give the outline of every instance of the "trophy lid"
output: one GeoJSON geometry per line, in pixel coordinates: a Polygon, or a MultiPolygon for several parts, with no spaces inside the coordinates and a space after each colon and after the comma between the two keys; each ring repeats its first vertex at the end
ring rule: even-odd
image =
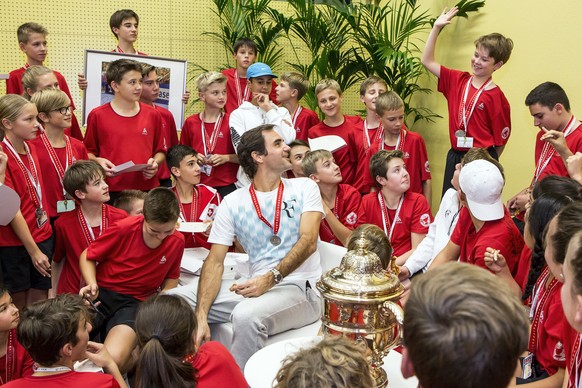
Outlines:
{"type": "Polygon", "coordinates": [[[377,300],[391,299],[400,295],[403,290],[398,277],[393,273],[391,269],[383,269],[379,257],[374,253],[364,249],[365,243],[365,239],[361,238],[356,241],[356,249],[347,252],[344,256],[339,266],[332,269],[323,275],[317,286],[324,296],[332,295],[337,298],[356,301],[362,301],[362,299],[377,300]]]}

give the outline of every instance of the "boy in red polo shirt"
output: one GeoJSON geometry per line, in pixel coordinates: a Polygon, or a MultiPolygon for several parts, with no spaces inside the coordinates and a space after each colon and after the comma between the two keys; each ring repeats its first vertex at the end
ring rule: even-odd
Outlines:
{"type": "MultiPolygon", "coordinates": [[[[9,77],[6,81],[6,93],[22,95],[25,91],[22,84],[22,78],[24,73],[30,66],[37,65],[42,65],[47,55],[48,51],[46,36],[49,32],[41,25],[33,22],[29,22],[18,27],[17,32],[17,36],[20,50],[26,55],[26,62],[24,66],[10,72],[9,77]]],[[[69,98],[72,109],[74,112],[75,106],[65,78],[58,71],[53,71],[58,83],[58,87],[66,93],[69,98]]],[[[77,119],[73,113],[70,131],[71,135],[79,140],[83,141],[83,135],[81,131],[77,119]]]]}
{"type": "Polygon", "coordinates": [[[379,191],[370,193],[363,197],[358,218],[358,225],[369,223],[379,226],[388,237],[397,257],[396,263],[401,266],[420,243],[428,232],[428,228],[433,219],[428,202],[424,196],[410,190],[410,178],[405,165],[403,152],[399,150],[390,151],[380,150],[370,159],[370,172],[375,179],[379,191]]]}
{"type": "MultiPolygon", "coordinates": [[[[372,156],[379,150],[392,150],[397,149],[403,152],[407,170],[410,176],[410,191],[423,194],[429,203],[431,202],[431,176],[426,146],[423,138],[417,133],[407,130],[404,124],[404,104],[401,98],[395,92],[391,91],[379,96],[376,101],[376,112],[380,117],[383,129],[383,134],[381,142],[375,142],[370,146],[370,150],[367,157],[368,163],[372,156]]],[[[371,175],[367,173],[364,185],[368,188],[374,187],[371,175]]]]}
{"type": "Polygon", "coordinates": [[[75,206],[74,201],[66,197],[66,192],[63,185],[64,174],[68,167],[80,160],[88,160],[87,151],[83,142],[65,135],[64,130],[69,127],[72,119],[72,109],[69,99],[65,93],[60,90],[51,88],[34,93],[31,100],[37,107],[39,120],[43,123],[44,129],[37,138],[31,141],[36,147],[46,189],[46,194],[49,205],[48,212],[52,224],[62,214],[73,210],[75,206]]]}
{"type": "Polygon", "coordinates": [[[309,82],[301,73],[295,72],[289,72],[282,75],[281,76],[279,85],[276,88],[277,99],[281,105],[287,109],[292,119],[292,125],[296,132],[296,139],[307,141],[307,130],[320,122],[319,118],[315,112],[309,109],[302,107],[299,102],[309,89],[309,82]]]}
{"type": "Polygon", "coordinates": [[[105,171],[94,161],[78,161],[66,170],[63,181],[64,186],[69,196],[74,199],[77,206],[75,210],[63,214],[55,223],[55,247],[52,261],[58,264],[53,265],[52,284],[57,294],[68,293],[78,293],[82,283],[81,274],[79,266],[79,258],[82,252],[97,238],[118,221],[127,217],[127,212],[105,204],[109,201],[108,187],[105,181],[105,171]]]}
{"type": "Polygon", "coordinates": [[[346,184],[342,184],[342,175],[338,165],[335,162],[331,153],[326,150],[316,150],[305,155],[301,164],[304,175],[317,183],[322,197],[322,201],[325,213],[325,218],[321,223],[319,231],[320,240],[342,246],[346,245],[348,239],[358,220],[358,214],[361,200],[361,196],[355,188],[346,184]]]}
{"type": "Polygon", "coordinates": [[[307,130],[308,138],[313,139],[323,136],[330,135],[336,135],[342,138],[346,142],[347,146],[342,147],[332,152],[333,156],[341,171],[344,183],[351,184],[355,181],[356,173],[356,155],[352,143],[352,133],[355,127],[362,119],[358,116],[351,116],[343,115],[341,110],[342,96],[342,91],[337,81],[329,79],[324,79],[319,82],[315,89],[315,93],[319,107],[325,116],[324,120],[320,123],[307,130]]]}
{"type": "MultiPolygon", "coordinates": [[[[231,113],[246,101],[251,103],[253,95],[247,80],[247,70],[256,60],[258,53],[257,45],[252,39],[246,38],[241,38],[234,43],[233,48],[233,54],[236,65],[234,68],[225,69],[221,71],[227,78],[227,97],[224,109],[226,113],[231,113]]],[[[269,93],[269,100],[277,102],[276,89],[277,84],[273,78],[271,81],[271,89],[269,93]]]]}
{"type": "MultiPolygon", "coordinates": [[[[155,103],[159,95],[160,86],[159,77],[156,67],[148,64],[142,63],[142,90],[140,102],[153,107],[161,114],[163,127],[164,141],[168,148],[179,143],[175,120],[171,112],[167,109],[157,105],[155,103]]],[[[158,178],[161,186],[171,187],[170,173],[164,162],[159,166],[158,173],[158,178]]]]}
{"type": "Polygon", "coordinates": [[[461,204],[465,206],[460,212],[458,221],[449,242],[436,257],[430,268],[437,266],[445,262],[457,260],[470,263],[488,269],[484,261],[486,249],[490,246],[504,256],[509,270],[515,276],[520,256],[524,243],[521,235],[504,206],[501,197],[504,184],[504,179],[500,168],[491,162],[482,159],[472,161],[462,166],[459,178],[461,204]]]}
{"type": "Polygon", "coordinates": [[[78,293],[90,300],[100,300],[98,311],[91,337],[99,335],[121,370],[126,370],[136,343],[136,337],[134,329],[134,319],[139,302],[160,291],[168,290],[177,286],[184,247],[184,238],[181,233],[175,230],[180,211],[178,201],[172,190],[165,188],[157,188],[148,193],[144,202],[143,216],[127,217],[112,226],[89,246],[80,256],[80,268],[86,285],[78,293]]]}
{"type": "MultiPolygon", "coordinates": [[[[365,104],[366,112],[366,116],[364,120],[354,127],[352,142],[357,158],[357,167],[355,181],[353,185],[362,195],[369,193],[371,188],[375,186],[373,182],[370,178],[369,169],[369,160],[373,154],[371,152],[371,146],[382,141],[384,131],[381,120],[376,111],[376,100],[379,95],[385,93],[388,89],[386,82],[377,76],[370,76],[360,84],[360,101],[365,104]]],[[[379,148],[380,147],[376,147],[376,152],[379,148]]]]}
{"type": "Polygon", "coordinates": [[[183,232],[185,239],[185,244],[186,248],[198,247],[204,247],[210,250],[210,245],[207,241],[208,234],[210,233],[210,226],[215,214],[217,208],[221,201],[221,197],[217,191],[211,187],[200,183],[201,169],[198,163],[199,158],[195,150],[188,146],[180,144],[169,149],[166,162],[176,183],[172,189],[179,201],[180,207],[180,222],[205,222],[210,223],[204,233],[193,233],[183,232]]]}
{"type": "Polygon", "coordinates": [[[113,100],[92,110],[88,115],[85,142],[90,159],[98,162],[105,170],[113,202],[118,192],[127,189],[137,189],[147,191],[159,186],[157,175],[159,165],[164,163],[167,146],[164,142],[162,115],[154,108],[139,102],[142,90],[142,85],[141,65],[135,61],[123,59],[110,62],[106,72],[107,82],[114,92],[113,100]],[[148,164],[142,171],[130,172],[117,175],[114,169],[116,165],[124,163],[132,160],[136,164],[148,164]]]}
{"type": "Polygon", "coordinates": [[[198,163],[201,167],[201,182],[217,190],[222,198],[237,189],[235,185],[238,168],[238,158],[233,145],[229,125],[229,114],[223,112],[224,107],[227,100],[227,79],[223,74],[216,72],[208,72],[198,76],[197,85],[200,99],[204,104],[204,111],[189,117],[184,123],[181,134],[180,143],[191,147],[197,151],[198,163]]]}
{"type": "Polygon", "coordinates": [[[449,24],[458,11],[457,6],[448,11],[444,10],[435,22],[427,40],[422,58],[423,65],[438,78],[438,89],[448,100],[450,149],[447,155],[443,184],[443,195],[450,186],[456,164],[461,162],[462,156],[472,147],[486,148],[493,158],[499,159],[511,132],[510,106],[505,96],[498,86],[493,83],[492,74],[507,62],[513,48],[513,41],[497,33],[481,36],[475,42],[476,50],[471,60],[472,74],[443,67],[435,59],[435,46],[440,31],[449,24]]]}

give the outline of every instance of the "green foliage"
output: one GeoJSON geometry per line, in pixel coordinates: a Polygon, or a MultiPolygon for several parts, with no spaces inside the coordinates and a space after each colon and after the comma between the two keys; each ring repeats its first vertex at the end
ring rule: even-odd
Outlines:
{"type": "MultiPolygon", "coordinates": [[[[228,61],[234,42],[243,37],[249,37],[257,43],[260,60],[275,68],[284,61],[295,70],[304,74],[310,81],[311,87],[304,100],[313,110],[318,106],[313,92],[316,83],[323,78],[333,78],[345,90],[359,83],[369,76],[376,75],[385,80],[391,89],[398,93],[405,103],[405,113],[410,125],[419,120],[433,121],[438,115],[428,109],[411,105],[412,98],[420,93],[431,93],[430,89],[419,87],[419,81],[427,72],[420,62],[421,44],[420,38],[430,29],[435,19],[426,11],[421,10],[416,0],[386,0],[382,2],[352,2],[348,4],[339,0],[324,0],[319,4],[306,0],[287,0],[292,15],[288,16],[270,7],[270,0],[213,0],[220,26],[218,31],[204,33],[225,47],[228,61]],[[311,61],[306,63],[300,59],[299,53],[307,53],[311,61]],[[287,47],[282,44],[286,39],[287,47]]],[[[484,0],[462,0],[456,5],[459,9],[457,16],[467,17],[484,6],[484,0]]]]}

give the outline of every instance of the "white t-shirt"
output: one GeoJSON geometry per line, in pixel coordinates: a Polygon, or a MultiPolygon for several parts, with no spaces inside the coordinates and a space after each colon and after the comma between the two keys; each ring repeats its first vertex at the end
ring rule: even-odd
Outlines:
{"type": "MultiPolygon", "coordinates": [[[[299,239],[299,230],[302,213],[314,211],[324,214],[319,189],[316,183],[307,178],[296,178],[294,179],[282,179],[284,187],[281,211],[280,228],[277,234],[281,239],[281,244],[277,246],[273,245],[269,240],[273,234],[273,230],[260,220],[253,205],[248,187],[240,188],[224,198],[223,202],[219,205],[208,241],[214,243],[231,246],[236,236],[249,256],[250,272],[251,277],[265,273],[270,269],[274,267],[284,258],[299,239]]],[[[286,276],[285,280],[315,280],[321,276],[321,269],[319,253],[317,251],[308,258],[292,273],[286,276]]],[[[270,192],[256,192],[258,201],[264,218],[274,225],[274,218],[277,189],[270,192]]]]}

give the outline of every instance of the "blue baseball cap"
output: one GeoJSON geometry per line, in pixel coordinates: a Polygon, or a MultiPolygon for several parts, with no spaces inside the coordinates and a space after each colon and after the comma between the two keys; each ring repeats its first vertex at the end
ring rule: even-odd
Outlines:
{"type": "Polygon", "coordinates": [[[249,79],[264,76],[270,76],[274,78],[277,78],[277,76],[273,74],[271,69],[267,64],[260,62],[256,62],[248,67],[247,72],[247,79],[249,79]]]}

